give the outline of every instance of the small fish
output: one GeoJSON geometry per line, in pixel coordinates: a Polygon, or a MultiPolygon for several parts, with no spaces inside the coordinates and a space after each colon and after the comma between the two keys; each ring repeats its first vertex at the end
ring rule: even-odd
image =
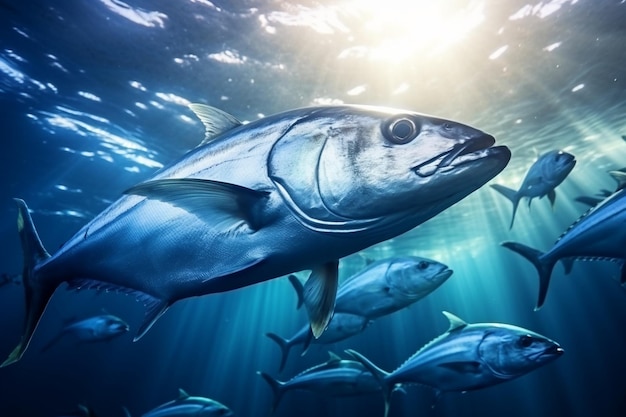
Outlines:
{"type": "Polygon", "coordinates": [[[606,189],[601,189],[594,197],[588,196],[579,196],[574,200],[590,207],[594,207],[611,195],[616,192],[622,189],[626,184],[626,168],[621,168],[623,169],[613,171],[609,171],[609,173],[613,179],[618,183],[614,192],[606,189]]]}
{"type": "Polygon", "coordinates": [[[626,229],[626,189],[621,189],[596,206],[592,208],[574,223],[562,234],[549,251],[545,253],[519,243],[510,241],[504,242],[501,245],[521,255],[532,263],[537,270],[539,277],[539,294],[535,310],[541,308],[545,301],[553,269],[557,262],[561,261],[564,265],[566,274],[571,271],[574,260],[610,260],[622,263],[620,280],[622,284],[626,283],[626,229]]]}
{"type": "Polygon", "coordinates": [[[385,403],[385,417],[388,415],[390,395],[396,389],[404,385],[418,384],[432,387],[438,393],[456,391],[462,392],[492,386],[521,376],[560,357],[564,351],[557,343],[523,328],[506,324],[490,323],[469,324],[447,312],[443,312],[450,322],[449,330],[424,346],[395,370],[390,373],[379,368],[362,355],[352,349],[346,351],[365,366],[378,380],[382,387],[385,403]]]}
{"type": "MultiPolygon", "coordinates": [[[[179,389],[179,398],[165,403],[142,415],[142,417],[230,417],[235,414],[226,406],[214,400],[208,398],[202,397],[191,396],[182,389],[179,389]]],[[[126,410],[127,417],[130,417],[130,413],[126,410]]]]}
{"type": "Polygon", "coordinates": [[[4,273],[0,274],[0,287],[11,284],[14,285],[20,285],[22,280],[22,279],[20,274],[11,274],[4,273]]]}
{"type": "Polygon", "coordinates": [[[61,331],[52,339],[47,344],[42,347],[41,351],[43,352],[49,349],[61,339],[70,336],[80,343],[91,343],[104,341],[108,341],[125,333],[129,330],[128,324],[118,317],[109,314],[92,317],[70,323],[63,327],[61,331]]]}
{"type": "Polygon", "coordinates": [[[281,350],[281,361],[279,371],[283,370],[292,347],[303,344],[302,356],[306,353],[311,343],[318,345],[335,343],[346,339],[360,333],[371,324],[371,320],[365,317],[348,313],[337,312],[333,316],[328,326],[320,338],[314,338],[309,325],[305,325],[289,339],[285,339],[273,333],[266,333],[266,336],[278,344],[281,350]]]}
{"type": "MultiPolygon", "coordinates": [[[[373,263],[344,281],[338,288],[334,314],[326,331],[330,333],[329,337],[322,337],[312,343],[321,344],[335,343],[362,332],[373,320],[398,311],[411,305],[429,294],[444,283],[454,273],[446,265],[429,259],[413,256],[403,256],[384,259],[373,263]]],[[[306,325],[287,341],[272,333],[266,334],[280,346],[282,354],[280,370],[284,367],[291,347],[304,343],[303,354],[305,353],[312,339],[310,330],[306,325]]],[[[298,308],[304,303],[304,287],[296,277],[292,275],[288,277],[298,296],[298,308]]]]}
{"type": "Polygon", "coordinates": [[[272,411],[276,409],[285,393],[292,390],[307,390],[328,397],[346,397],[373,393],[381,390],[380,385],[374,376],[358,361],[342,359],[334,353],[329,352],[330,357],[328,361],[304,371],[285,382],[279,381],[262,372],[256,372],[262,376],[272,389],[274,396],[272,411]]]}
{"type": "Polygon", "coordinates": [[[575,166],[576,161],[574,156],[566,152],[559,150],[554,150],[540,156],[529,169],[525,177],[521,186],[517,191],[498,184],[492,184],[491,187],[502,194],[513,203],[513,210],[510,228],[514,227],[513,226],[516,211],[520,201],[524,197],[528,198],[528,207],[530,207],[533,198],[542,198],[547,195],[552,207],[556,198],[556,193],[555,189],[565,179],[575,166]]]}
{"type": "Polygon", "coordinates": [[[230,115],[209,106],[195,104],[191,106],[206,127],[206,136],[202,144],[142,183],[128,189],[123,196],[88,223],[51,256],[41,244],[25,201],[18,199],[18,229],[24,253],[23,282],[27,313],[20,342],[1,366],[17,362],[24,353],[55,289],[65,281],[74,289],[99,289],[132,294],[146,306],[146,315],[134,339],[138,340],[174,302],[182,299],[241,288],[301,270],[312,270],[306,285],[305,305],[314,337],[320,336],[332,317],[338,283],[339,259],[411,230],[472,193],[504,169],[512,155],[507,147],[494,147],[494,137],[467,125],[410,112],[366,106],[326,106],[297,109],[243,124],[230,115]]]}

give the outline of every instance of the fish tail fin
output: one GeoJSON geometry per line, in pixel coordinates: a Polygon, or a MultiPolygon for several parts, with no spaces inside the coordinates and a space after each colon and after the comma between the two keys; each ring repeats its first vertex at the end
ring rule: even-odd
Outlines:
{"type": "Polygon", "coordinates": [[[295,291],[297,295],[298,300],[297,305],[297,309],[301,308],[304,302],[304,287],[300,280],[295,276],[295,275],[291,274],[288,277],[288,279],[294,288],[295,291]]]}
{"type": "Polygon", "coordinates": [[[284,387],[285,383],[278,380],[272,377],[266,373],[258,371],[257,374],[261,376],[268,384],[272,390],[274,395],[274,400],[272,404],[272,408],[271,411],[272,413],[276,410],[285,391],[283,387],[284,387]]]}
{"type": "Polygon", "coordinates": [[[279,373],[283,370],[287,360],[290,350],[293,345],[287,340],[273,333],[266,333],[266,336],[272,340],[277,343],[281,350],[281,361],[279,369],[279,373]]]}
{"type": "Polygon", "coordinates": [[[34,332],[52,295],[58,286],[58,282],[50,282],[46,283],[36,277],[35,267],[50,256],[43,246],[35,228],[26,203],[20,199],[15,199],[18,209],[18,230],[22,246],[24,262],[22,278],[25,294],[26,317],[25,318],[23,334],[20,342],[0,367],[8,366],[20,359],[31,341],[34,332]]]}
{"type": "Polygon", "coordinates": [[[389,412],[391,395],[395,387],[395,384],[391,384],[385,379],[389,374],[374,364],[364,356],[356,351],[348,348],[345,352],[361,363],[376,379],[381,386],[384,399],[384,417],[387,417],[389,412]]]}
{"type": "Polygon", "coordinates": [[[497,184],[491,184],[490,186],[511,201],[513,205],[512,220],[511,218],[510,229],[513,227],[515,215],[520,201],[520,196],[517,191],[501,185],[497,184]]]}
{"type": "Polygon", "coordinates": [[[545,301],[552,272],[555,262],[552,258],[546,258],[544,253],[540,251],[516,242],[503,242],[501,245],[521,255],[533,264],[537,270],[539,277],[539,288],[538,301],[535,310],[539,310],[541,308],[545,301]]]}

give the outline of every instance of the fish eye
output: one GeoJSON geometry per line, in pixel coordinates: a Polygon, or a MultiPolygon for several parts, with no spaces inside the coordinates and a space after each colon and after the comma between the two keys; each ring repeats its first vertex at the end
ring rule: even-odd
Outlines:
{"type": "Polygon", "coordinates": [[[520,346],[526,348],[531,346],[533,342],[533,338],[529,335],[524,335],[519,338],[518,342],[520,346]]]}
{"type": "Polygon", "coordinates": [[[383,125],[383,134],[390,142],[398,144],[406,144],[412,141],[419,133],[419,128],[413,120],[405,116],[400,116],[402,117],[395,118],[388,121],[383,125]]]}
{"type": "Polygon", "coordinates": [[[424,270],[428,268],[428,263],[424,261],[420,261],[417,266],[419,270],[424,270]]]}

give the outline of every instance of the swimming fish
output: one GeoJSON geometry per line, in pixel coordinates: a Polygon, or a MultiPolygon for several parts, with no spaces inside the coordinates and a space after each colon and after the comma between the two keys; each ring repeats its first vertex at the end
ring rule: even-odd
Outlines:
{"type": "Polygon", "coordinates": [[[304,371],[285,382],[280,381],[263,372],[258,372],[270,386],[274,394],[272,411],[276,409],[280,401],[285,393],[292,390],[304,390],[314,392],[324,396],[335,397],[345,397],[373,393],[381,390],[381,386],[373,375],[359,361],[342,359],[334,353],[329,352],[330,357],[328,361],[304,371]]]}
{"type": "MultiPolygon", "coordinates": [[[[303,353],[308,349],[309,343],[322,344],[334,343],[362,332],[373,320],[406,308],[429,294],[441,285],[452,275],[453,271],[443,264],[429,259],[413,256],[402,256],[389,258],[377,261],[345,280],[338,288],[334,314],[326,331],[329,337],[324,335],[314,341],[309,326],[305,326],[289,339],[284,339],[272,333],[266,334],[280,346],[282,355],[280,370],[284,367],[291,347],[300,344],[304,344],[303,353]]],[[[298,307],[304,303],[304,287],[296,277],[292,275],[289,278],[298,296],[298,307]]]]}
{"type": "Polygon", "coordinates": [[[273,333],[266,333],[266,336],[278,344],[281,350],[281,362],[278,371],[282,371],[286,363],[291,348],[298,345],[303,345],[302,356],[306,353],[311,344],[321,345],[322,344],[331,344],[348,338],[360,333],[373,322],[366,317],[349,313],[335,312],[326,329],[319,338],[314,338],[309,325],[305,325],[290,338],[285,339],[273,333]]]}
{"type": "Polygon", "coordinates": [[[119,317],[108,314],[91,317],[70,323],[64,326],[58,334],[45,345],[41,350],[42,352],[47,350],[55,344],[62,338],[71,337],[79,343],[90,343],[103,341],[107,341],[124,334],[129,330],[128,324],[119,317]]]}
{"type": "Polygon", "coordinates": [[[528,197],[528,206],[530,207],[533,198],[542,198],[547,195],[552,206],[554,205],[556,194],[555,188],[565,179],[575,166],[576,162],[575,158],[572,154],[559,150],[554,150],[541,155],[528,170],[521,186],[517,191],[498,184],[492,184],[491,187],[502,194],[513,203],[513,210],[510,228],[514,227],[513,226],[515,215],[520,200],[524,197],[528,197]]]}
{"type": "MultiPolygon", "coordinates": [[[[203,397],[191,396],[182,389],[179,389],[179,398],[165,403],[157,407],[142,415],[142,417],[183,417],[187,416],[202,417],[230,417],[235,414],[226,406],[214,400],[203,397]]],[[[126,414],[129,415],[128,411],[126,414]]]]}
{"type": "Polygon", "coordinates": [[[19,274],[13,274],[4,273],[0,274],[0,287],[11,284],[16,285],[20,285],[21,281],[21,275],[19,274]]]}
{"type": "Polygon", "coordinates": [[[557,343],[523,328],[506,324],[492,323],[483,323],[469,324],[450,313],[443,312],[450,322],[449,330],[424,346],[395,370],[389,373],[379,368],[361,354],[353,350],[345,351],[361,363],[375,375],[382,387],[385,403],[385,417],[388,415],[391,392],[403,385],[419,384],[434,388],[438,395],[443,392],[475,390],[504,382],[521,376],[560,357],[564,351],[557,343]]]}
{"type": "Polygon", "coordinates": [[[626,228],[624,224],[626,220],[626,190],[622,188],[590,210],[575,222],[562,234],[549,251],[545,253],[516,242],[504,241],[501,245],[521,255],[532,263],[537,270],[539,277],[539,294],[535,310],[541,308],[545,301],[553,269],[558,260],[563,262],[566,274],[571,271],[573,260],[612,260],[622,263],[620,280],[622,284],[626,283],[626,228]]]}
{"type": "Polygon", "coordinates": [[[414,228],[469,195],[499,173],[508,164],[511,155],[508,147],[494,146],[495,138],[469,126],[411,112],[364,106],[324,106],[292,110],[244,124],[220,110],[205,105],[191,105],[206,127],[207,135],[199,146],[145,181],[126,190],[126,194],[89,222],[52,256],[44,248],[38,236],[25,201],[18,199],[18,229],[24,253],[23,279],[27,312],[21,340],[2,366],[20,360],[53,293],[63,281],[73,289],[91,288],[132,293],[146,305],[146,316],[134,340],[138,340],[175,301],[190,297],[232,290],[303,270],[312,270],[306,285],[306,307],[315,338],[320,336],[332,316],[336,293],[339,259],[414,228]]]}

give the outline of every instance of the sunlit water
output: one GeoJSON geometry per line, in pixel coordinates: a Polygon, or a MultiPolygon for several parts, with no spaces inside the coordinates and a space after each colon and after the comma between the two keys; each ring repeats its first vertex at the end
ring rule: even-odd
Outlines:
{"type": "MultiPolygon", "coordinates": [[[[487,186],[417,229],[340,261],[342,280],[364,267],[366,258],[377,259],[397,255],[418,255],[444,262],[456,272],[442,287],[410,308],[377,321],[362,334],[327,348],[338,353],[352,347],[390,371],[449,326],[441,312],[447,310],[470,322],[503,322],[523,326],[558,341],[566,351],[562,358],[517,380],[475,392],[444,394],[432,409],[434,392],[419,386],[394,394],[391,416],[626,416],[626,332],[626,292],[619,284],[619,264],[578,262],[569,276],[557,265],[544,308],[534,313],[538,285],[535,270],[528,262],[498,245],[510,239],[544,250],[587,209],[573,198],[616,188],[607,171],[626,167],[626,50],[626,4],[620,0],[484,1],[339,1],[335,2],[213,1],[11,1],[0,3],[0,102],[3,122],[0,195],[1,271],[16,273],[21,270],[21,252],[15,229],[14,196],[27,200],[45,245],[51,252],[125,190],[200,143],[204,129],[186,105],[197,101],[215,106],[247,121],[296,107],[336,103],[369,104],[405,108],[470,124],[490,133],[514,152],[510,165],[493,181],[516,189],[539,153],[559,148],[574,154],[579,162],[558,190],[554,210],[546,199],[520,204],[513,230],[508,230],[512,204],[487,186]]],[[[133,333],[143,318],[143,307],[128,296],[58,290],[23,361],[0,371],[0,415],[56,416],[85,403],[101,416],[121,416],[123,405],[135,416],[176,397],[178,388],[225,403],[239,416],[268,416],[273,393],[255,371],[263,370],[284,380],[327,358],[326,348],[315,347],[303,358],[294,349],[282,374],[276,374],[281,352],[265,335],[266,331],[289,337],[307,320],[304,311],[296,311],[296,297],[287,280],[279,279],[244,289],[178,302],[139,343],[129,334],[105,344],[77,346],[62,342],[43,354],[38,351],[60,328],[65,319],[98,314],[104,309],[129,321],[133,333]]],[[[286,393],[275,416],[383,416],[382,398],[376,396],[342,399],[322,398],[307,392],[286,393]]],[[[19,339],[23,317],[23,289],[16,285],[0,286],[0,352],[7,355],[19,339]]]]}

